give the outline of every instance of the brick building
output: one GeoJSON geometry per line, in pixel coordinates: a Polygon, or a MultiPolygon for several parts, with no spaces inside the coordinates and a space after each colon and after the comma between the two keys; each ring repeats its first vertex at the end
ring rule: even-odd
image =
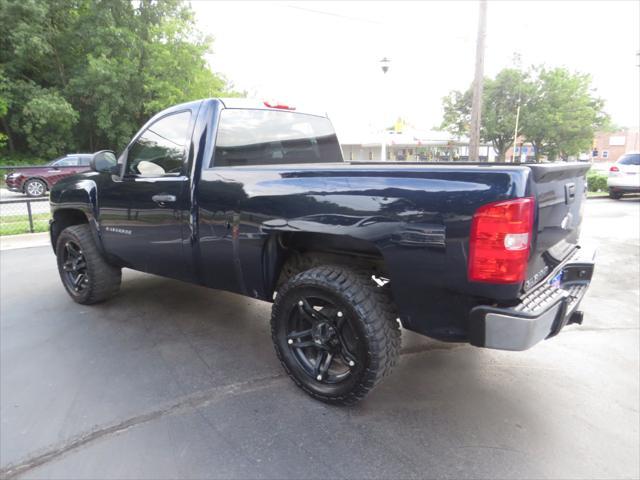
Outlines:
{"type": "Polygon", "coordinates": [[[621,130],[613,133],[601,132],[596,133],[594,140],[592,156],[594,162],[613,162],[617,161],[619,157],[628,152],[635,151],[640,151],[640,128],[636,127],[621,130]]]}

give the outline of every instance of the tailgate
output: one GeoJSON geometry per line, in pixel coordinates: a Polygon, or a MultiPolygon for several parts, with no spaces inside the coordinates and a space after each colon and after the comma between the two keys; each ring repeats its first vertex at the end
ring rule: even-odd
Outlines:
{"type": "Polygon", "coordinates": [[[589,164],[580,163],[528,164],[532,172],[530,190],[536,200],[537,212],[535,229],[524,289],[526,291],[545,280],[558,264],[575,250],[578,243],[583,207],[586,200],[586,172],[591,168],[589,164]]]}

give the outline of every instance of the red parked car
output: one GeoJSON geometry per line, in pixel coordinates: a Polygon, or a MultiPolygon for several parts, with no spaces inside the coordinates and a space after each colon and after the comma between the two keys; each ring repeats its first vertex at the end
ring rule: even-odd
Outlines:
{"type": "Polygon", "coordinates": [[[37,197],[45,195],[52,186],[60,180],[74,174],[84,172],[90,170],[90,161],[93,154],[68,154],[41,166],[18,168],[13,172],[5,176],[5,183],[9,191],[24,193],[31,197],[37,197]]]}

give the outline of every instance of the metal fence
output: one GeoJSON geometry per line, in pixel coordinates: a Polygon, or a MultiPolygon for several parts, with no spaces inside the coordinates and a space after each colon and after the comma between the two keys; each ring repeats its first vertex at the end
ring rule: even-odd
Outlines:
{"type": "Polygon", "coordinates": [[[44,198],[32,199],[24,198],[0,200],[0,235],[10,235],[26,233],[42,232],[47,231],[50,217],[49,198],[44,198]]]}

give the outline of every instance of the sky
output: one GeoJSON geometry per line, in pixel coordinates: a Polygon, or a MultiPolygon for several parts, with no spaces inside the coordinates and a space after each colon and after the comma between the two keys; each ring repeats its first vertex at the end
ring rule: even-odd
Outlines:
{"type": "MultiPolygon", "coordinates": [[[[430,130],[440,124],[442,113],[442,99],[451,89],[466,90],[473,80],[479,4],[475,1],[339,1],[277,1],[196,1],[191,2],[200,30],[214,37],[212,52],[207,58],[213,70],[223,74],[239,90],[246,90],[250,97],[276,100],[286,104],[327,112],[341,137],[357,137],[403,118],[418,130],[430,130]],[[388,74],[381,73],[380,61],[385,56],[391,60],[388,74]]],[[[514,52],[519,52],[523,69],[533,65],[561,66],[591,75],[596,93],[606,101],[605,109],[618,126],[640,126],[640,28],[640,1],[488,1],[485,61],[485,76],[493,76],[503,68],[514,66],[514,52]]]]}

